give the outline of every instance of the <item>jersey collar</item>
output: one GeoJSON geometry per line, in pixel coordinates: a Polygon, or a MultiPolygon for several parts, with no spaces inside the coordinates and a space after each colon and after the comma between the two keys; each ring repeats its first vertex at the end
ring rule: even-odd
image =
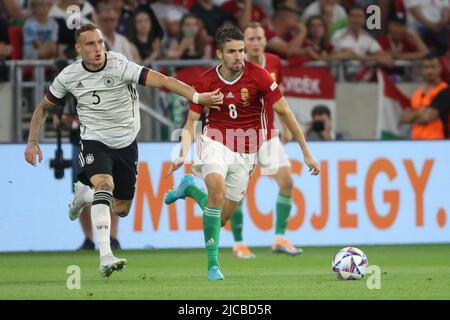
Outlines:
{"type": "Polygon", "coordinates": [[[219,69],[222,65],[223,64],[219,64],[216,68],[216,71],[218,75],[218,76],[222,81],[223,82],[228,85],[232,85],[239,81],[242,76],[244,72],[245,66],[245,61],[244,64],[242,71],[238,77],[232,81],[230,81],[224,78],[221,74],[219,70],[219,69]]]}

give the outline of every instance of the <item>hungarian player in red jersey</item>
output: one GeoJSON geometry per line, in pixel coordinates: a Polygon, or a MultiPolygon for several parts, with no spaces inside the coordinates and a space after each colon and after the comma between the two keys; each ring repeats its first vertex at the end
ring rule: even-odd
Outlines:
{"type": "MultiPolygon", "coordinates": [[[[229,220],[238,204],[242,199],[246,191],[250,175],[255,166],[258,151],[264,141],[270,139],[274,132],[267,130],[267,108],[273,108],[285,123],[300,146],[306,163],[313,175],[317,175],[320,171],[316,161],[310,152],[300,127],[288,106],[277,84],[266,70],[253,63],[244,60],[244,38],[242,32],[235,26],[220,28],[216,33],[217,56],[221,60],[221,64],[203,74],[194,86],[197,90],[211,88],[219,89],[224,96],[223,104],[218,111],[212,107],[207,115],[207,123],[203,134],[198,142],[197,156],[192,167],[195,174],[202,177],[207,187],[207,194],[196,186],[191,175],[185,175],[178,186],[167,193],[164,203],[168,204],[187,196],[193,198],[203,210],[203,220],[204,236],[208,259],[208,280],[213,281],[220,280],[224,278],[219,268],[218,251],[221,227],[229,220]]],[[[185,157],[188,153],[194,136],[195,125],[203,111],[203,106],[191,103],[187,121],[182,132],[180,157],[174,160],[168,172],[170,174],[183,165],[185,157]]]]}
{"type": "MultiPolygon", "coordinates": [[[[269,139],[264,141],[258,153],[257,160],[261,167],[261,173],[264,175],[272,175],[279,187],[279,192],[276,203],[275,239],[272,244],[272,253],[284,253],[290,255],[296,255],[302,253],[302,250],[297,248],[285,237],[285,233],[292,205],[292,196],[293,180],[290,171],[290,162],[277,133],[269,139]]],[[[244,35],[244,39],[246,55],[247,60],[253,62],[266,69],[272,77],[278,84],[282,83],[281,61],[279,57],[273,54],[264,52],[267,43],[264,30],[259,23],[252,22],[245,28],[244,35]]],[[[243,240],[243,223],[242,200],[231,217],[231,228],[235,244],[233,250],[233,255],[237,257],[246,259],[255,257],[243,240]]],[[[267,116],[267,124],[268,130],[275,131],[275,115],[272,108],[266,108],[267,116]]],[[[293,138],[283,122],[283,127],[281,139],[284,144],[293,138]]]]}

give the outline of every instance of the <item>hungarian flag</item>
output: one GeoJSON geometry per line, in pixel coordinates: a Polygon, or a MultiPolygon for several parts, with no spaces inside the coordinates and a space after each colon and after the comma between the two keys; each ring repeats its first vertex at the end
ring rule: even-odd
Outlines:
{"type": "Polygon", "coordinates": [[[403,94],[385,72],[380,69],[377,70],[378,90],[378,105],[377,128],[376,132],[377,134],[377,138],[386,140],[393,139],[402,139],[406,138],[400,127],[400,120],[402,111],[410,105],[410,99],[403,94]]]}

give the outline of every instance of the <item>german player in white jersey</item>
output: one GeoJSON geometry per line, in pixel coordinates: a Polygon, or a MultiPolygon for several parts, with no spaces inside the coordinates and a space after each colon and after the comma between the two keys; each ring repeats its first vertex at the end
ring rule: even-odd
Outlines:
{"type": "Polygon", "coordinates": [[[129,61],[123,55],[113,52],[105,52],[103,36],[98,28],[92,24],[85,24],[75,31],[75,47],[81,58],[61,71],[49,88],[40,104],[36,109],[32,117],[28,141],[25,152],[25,160],[35,166],[37,155],[40,163],[43,157],[39,145],[39,133],[49,110],[54,106],[60,104],[67,93],[73,94],[77,101],[77,109],[81,125],[81,151],[79,159],[82,170],[79,176],[80,183],[76,184],[74,198],[69,207],[69,216],[71,220],[77,219],[84,206],[91,203],[91,216],[100,253],[100,276],[109,277],[113,271],[121,271],[124,267],[127,260],[117,258],[113,255],[110,245],[110,211],[121,217],[127,216],[132,205],[137,173],[138,151],[136,137],[140,128],[139,111],[139,99],[135,84],[156,87],[163,87],[201,105],[220,105],[223,101],[223,95],[219,91],[199,93],[193,88],[174,78],[165,76],[157,72],[129,61]]]}

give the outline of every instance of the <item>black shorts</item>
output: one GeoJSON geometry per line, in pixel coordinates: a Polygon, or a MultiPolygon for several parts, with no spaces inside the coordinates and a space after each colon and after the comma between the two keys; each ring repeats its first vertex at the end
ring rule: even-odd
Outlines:
{"type": "Polygon", "coordinates": [[[77,178],[84,184],[91,186],[90,178],[97,174],[107,174],[113,176],[114,186],[113,197],[120,200],[131,200],[134,196],[137,172],[138,154],[137,142],[135,141],[127,147],[120,149],[112,149],[99,141],[89,140],[82,140],[80,143],[81,147],[81,151],[79,155],[79,159],[81,170],[77,178]]]}

